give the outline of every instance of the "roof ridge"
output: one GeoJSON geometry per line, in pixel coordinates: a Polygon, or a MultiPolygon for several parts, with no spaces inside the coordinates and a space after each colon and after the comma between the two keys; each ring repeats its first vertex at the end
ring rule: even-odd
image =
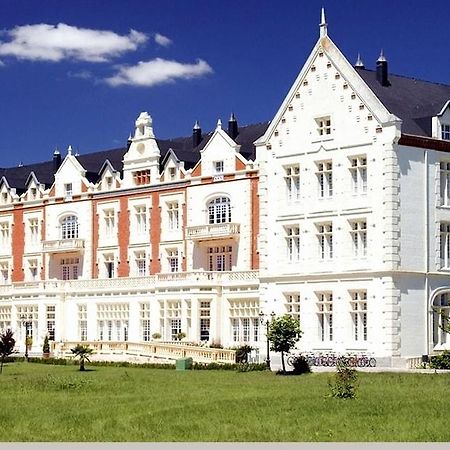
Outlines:
{"type": "MultiPolygon", "coordinates": [[[[410,80],[417,81],[430,84],[442,86],[449,88],[450,88],[450,84],[448,84],[441,82],[436,82],[419,78],[416,78],[411,76],[401,75],[390,72],[389,72],[388,76],[393,76],[410,80]]],[[[376,71],[377,70],[364,68],[364,69],[360,68],[356,70],[364,70],[368,72],[371,72],[376,73],[376,71]]]]}

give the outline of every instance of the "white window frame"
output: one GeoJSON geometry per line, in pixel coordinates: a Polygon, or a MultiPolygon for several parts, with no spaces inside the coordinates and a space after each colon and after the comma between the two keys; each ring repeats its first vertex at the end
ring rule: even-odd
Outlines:
{"type": "Polygon", "coordinates": [[[321,223],[316,225],[317,229],[317,233],[316,235],[318,239],[319,249],[319,260],[329,260],[333,259],[334,254],[333,231],[333,225],[331,221],[326,223],[321,223]]]}
{"type": "Polygon", "coordinates": [[[334,337],[333,318],[333,292],[317,292],[316,295],[318,299],[316,303],[317,307],[317,311],[319,330],[319,340],[323,342],[329,341],[333,341],[334,337]]]}
{"type": "Polygon", "coordinates": [[[217,197],[208,202],[208,207],[207,205],[208,213],[208,224],[214,224],[227,223],[231,222],[231,201],[229,197],[221,196],[222,197],[217,197]]]}
{"type": "Polygon", "coordinates": [[[288,202],[294,202],[300,200],[300,166],[298,164],[284,167],[285,173],[284,179],[286,186],[286,195],[288,202]]]}
{"type": "Polygon", "coordinates": [[[177,201],[176,201],[167,202],[168,226],[168,227],[170,231],[174,231],[179,230],[180,226],[179,217],[179,202],[177,201]]]}
{"type": "Polygon", "coordinates": [[[77,239],[79,231],[79,225],[77,216],[73,215],[69,215],[61,219],[61,223],[60,227],[61,233],[61,240],[77,239]]]}
{"type": "Polygon", "coordinates": [[[367,223],[365,219],[355,220],[350,221],[351,230],[350,233],[352,241],[352,253],[354,257],[359,258],[367,256],[367,223]]]}
{"type": "Polygon", "coordinates": [[[359,291],[351,291],[351,310],[353,337],[353,341],[364,341],[364,342],[368,340],[368,325],[367,320],[368,316],[367,311],[367,291],[363,290],[359,291]]]}
{"type": "Polygon", "coordinates": [[[363,194],[367,193],[367,158],[364,154],[363,156],[354,156],[350,158],[350,170],[352,182],[352,194],[363,194]]]}
{"type": "Polygon", "coordinates": [[[440,222],[440,263],[441,269],[450,270],[450,222],[440,222]]]}
{"type": "Polygon", "coordinates": [[[321,136],[328,136],[332,134],[331,121],[331,117],[329,116],[323,116],[325,117],[321,117],[314,119],[316,120],[317,128],[317,133],[321,136]]]}
{"type": "Polygon", "coordinates": [[[329,198],[333,196],[333,164],[331,160],[327,161],[316,162],[317,168],[316,174],[318,181],[318,192],[319,198],[329,198]]]}
{"type": "Polygon", "coordinates": [[[300,261],[300,230],[299,226],[285,226],[286,253],[288,262],[293,263],[300,261]]]}
{"type": "Polygon", "coordinates": [[[450,162],[446,161],[441,161],[440,164],[440,206],[450,206],[450,162]]]}
{"type": "Polygon", "coordinates": [[[135,205],[134,208],[135,230],[137,235],[142,236],[146,235],[148,232],[148,209],[146,205],[135,205]]]}
{"type": "Polygon", "coordinates": [[[441,139],[444,140],[450,140],[450,124],[441,124],[441,139]]]}

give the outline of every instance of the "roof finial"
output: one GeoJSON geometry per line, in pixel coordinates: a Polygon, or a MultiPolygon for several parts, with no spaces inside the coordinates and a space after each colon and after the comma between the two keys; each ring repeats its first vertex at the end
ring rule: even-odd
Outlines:
{"type": "Polygon", "coordinates": [[[56,147],[53,154],[55,155],[59,155],[60,153],[58,148],[56,147]]]}
{"type": "Polygon", "coordinates": [[[357,60],[355,64],[355,67],[358,68],[364,69],[365,67],[360,55],[359,51],[358,53],[357,60]]]}
{"type": "Polygon", "coordinates": [[[382,62],[382,61],[386,61],[386,59],[384,55],[383,49],[381,49],[380,55],[377,61],[382,62]]]}
{"type": "Polygon", "coordinates": [[[220,117],[217,122],[216,130],[221,129],[222,129],[222,123],[220,117]]]}
{"type": "Polygon", "coordinates": [[[236,120],[235,116],[233,112],[232,111],[230,117],[229,121],[236,121],[236,120]]]}
{"type": "Polygon", "coordinates": [[[198,120],[196,120],[194,125],[193,128],[194,130],[199,129],[200,129],[200,126],[198,120]]]}
{"type": "Polygon", "coordinates": [[[326,36],[327,36],[327,25],[325,15],[325,10],[322,6],[321,12],[321,16],[320,31],[320,37],[322,38],[326,36]]]}
{"type": "Polygon", "coordinates": [[[68,154],[68,155],[72,155],[72,147],[73,146],[69,145],[67,150],[68,154]]]}

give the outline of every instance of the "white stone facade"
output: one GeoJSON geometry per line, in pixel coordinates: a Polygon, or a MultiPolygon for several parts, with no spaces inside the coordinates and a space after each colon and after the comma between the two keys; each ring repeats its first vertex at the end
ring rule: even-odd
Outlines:
{"type": "Polygon", "coordinates": [[[256,160],[245,159],[239,146],[219,125],[200,152],[199,162],[188,171],[171,149],[163,161],[148,113],[141,113],[136,122],[136,131],[123,158],[123,175],[106,160],[96,182],[90,181],[86,170],[70,150],[56,172],[53,185],[45,189],[33,173],[22,196],[4,178],[0,187],[0,267],[3,284],[0,288],[0,328],[13,327],[20,343],[24,340],[24,321],[28,321],[36,352],[47,334],[58,341],[150,341],[157,332],[163,341],[173,341],[183,332],[187,342],[219,343],[226,347],[248,344],[265,353],[266,340],[259,314],[291,314],[300,319],[303,336],[297,348],[306,352],[353,352],[370,354],[390,365],[449,346],[438,326],[440,317],[433,309],[433,305],[447,311],[450,286],[450,152],[435,143],[445,138],[450,119],[447,101],[432,122],[432,134],[426,146],[405,141],[401,119],[388,110],[330,39],[323,19],[320,37],[266,132],[256,140],[256,160]]]}

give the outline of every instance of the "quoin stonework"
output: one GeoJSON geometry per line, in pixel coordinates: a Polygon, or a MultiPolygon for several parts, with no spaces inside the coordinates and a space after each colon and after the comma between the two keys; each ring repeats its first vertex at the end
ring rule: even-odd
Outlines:
{"type": "Polygon", "coordinates": [[[56,344],[64,342],[151,342],[156,332],[164,343],[178,340],[183,332],[185,342],[216,344],[231,347],[246,344],[258,349],[261,359],[265,358],[265,328],[260,316],[290,314],[299,318],[304,334],[297,347],[304,352],[368,353],[388,365],[401,365],[410,358],[447,348],[446,336],[439,327],[450,306],[450,86],[390,74],[387,57],[381,53],[372,70],[366,69],[360,57],[352,66],[329,37],[323,12],[319,38],[275,116],[268,122],[241,127],[233,113],[224,126],[219,120],[214,131],[205,134],[197,122],[190,137],[165,140],[155,137],[152,117],[145,111],[137,117],[134,133],[123,148],[79,155],[69,147],[64,157],[56,150],[51,161],[0,170],[0,329],[10,327],[15,331],[19,348],[23,350],[26,332],[33,337],[32,351],[39,351],[46,335],[56,344]]]}

